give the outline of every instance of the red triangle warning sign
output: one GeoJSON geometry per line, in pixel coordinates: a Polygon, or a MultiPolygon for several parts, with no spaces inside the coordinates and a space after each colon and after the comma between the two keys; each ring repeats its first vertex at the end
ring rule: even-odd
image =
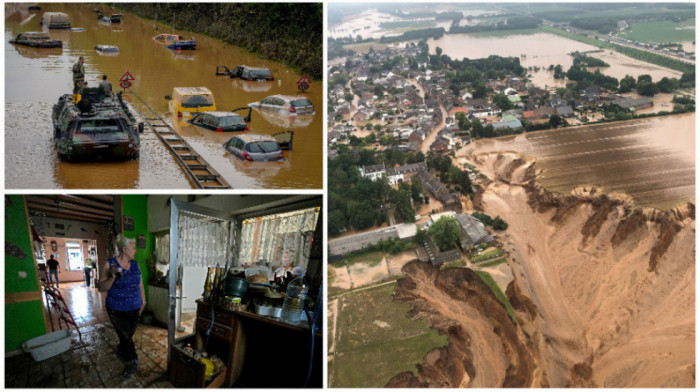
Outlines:
{"type": "Polygon", "coordinates": [[[127,71],[120,79],[120,81],[128,81],[135,80],[135,78],[131,75],[129,71],[127,71]]]}
{"type": "Polygon", "coordinates": [[[300,84],[310,84],[311,82],[310,78],[306,75],[304,75],[295,83],[300,84]]]}

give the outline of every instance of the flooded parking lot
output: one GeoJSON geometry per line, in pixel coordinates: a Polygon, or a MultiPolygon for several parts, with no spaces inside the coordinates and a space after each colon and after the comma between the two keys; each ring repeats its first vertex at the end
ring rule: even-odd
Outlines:
{"type": "Polygon", "coordinates": [[[483,139],[472,143],[457,155],[502,151],[514,151],[537,159],[536,167],[544,171],[537,179],[549,189],[567,194],[579,186],[599,186],[606,192],[623,192],[632,197],[638,205],[666,209],[694,199],[695,195],[695,114],[678,115],[536,132],[494,139],[483,139]]]}
{"type": "MultiPolygon", "coordinates": [[[[298,72],[277,62],[262,59],[244,50],[201,35],[171,29],[126,13],[122,24],[105,25],[99,22],[92,8],[99,8],[106,14],[123,12],[99,5],[83,4],[43,4],[40,13],[29,13],[26,5],[6,4],[5,42],[22,32],[40,30],[39,21],[44,11],[68,12],[73,27],[85,27],[86,31],[50,30],[52,38],[64,41],[63,49],[38,49],[5,44],[5,76],[6,98],[5,117],[6,187],[11,189],[86,188],[189,188],[193,186],[165,147],[149,130],[142,134],[141,157],[139,161],[104,163],[68,163],[59,161],[52,145],[51,108],[60,95],[72,92],[71,68],[79,56],[84,56],[88,86],[96,86],[102,75],[106,74],[117,91],[119,78],[128,70],[136,80],[124,97],[140,112],[150,117],[136,95],[163,117],[169,120],[168,103],[164,98],[175,87],[205,86],[213,92],[218,110],[228,111],[276,94],[299,95],[296,82],[301,76],[298,72]],[[272,82],[248,82],[215,74],[217,64],[232,68],[240,64],[269,68],[276,79],[272,82]],[[162,33],[173,33],[197,39],[198,47],[196,51],[172,51],[154,42],[151,37],[162,33]],[[117,45],[120,51],[117,56],[102,56],[94,48],[96,44],[117,45]]],[[[285,153],[287,160],[274,166],[255,163],[245,165],[224,151],[220,138],[234,136],[229,133],[215,137],[207,134],[215,132],[202,129],[186,138],[234,188],[322,188],[323,125],[322,121],[323,83],[316,80],[305,95],[315,106],[318,114],[297,119],[253,110],[250,132],[271,134],[289,130],[294,131],[293,151],[285,153]]]]}

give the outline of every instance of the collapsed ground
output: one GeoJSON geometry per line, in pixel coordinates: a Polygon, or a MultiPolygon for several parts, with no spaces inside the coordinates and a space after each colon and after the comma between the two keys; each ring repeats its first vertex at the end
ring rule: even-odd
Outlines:
{"type": "Polygon", "coordinates": [[[503,308],[471,271],[464,269],[437,270],[426,264],[408,263],[403,270],[407,277],[398,283],[394,298],[412,305],[410,318],[427,320],[434,329],[448,336],[449,345],[429,351],[416,373],[404,372],[391,379],[387,386],[458,387],[690,387],[695,386],[695,336],[694,203],[689,203],[668,211],[637,208],[625,197],[614,198],[599,194],[595,189],[579,189],[574,196],[565,197],[544,190],[534,182],[535,164],[514,154],[485,154],[477,157],[478,168],[497,180],[486,186],[476,201],[488,215],[503,217],[511,226],[500,240],[515,278],[506,293],[516,312],[518,324],[510,322],[503,308]]]}

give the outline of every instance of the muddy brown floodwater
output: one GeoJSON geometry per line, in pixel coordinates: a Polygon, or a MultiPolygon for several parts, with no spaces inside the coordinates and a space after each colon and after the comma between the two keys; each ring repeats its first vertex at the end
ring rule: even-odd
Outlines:
{"type": "MultiPolygon", "coordinates": [[[[5,44],[5,159],[6,189],[90,188],[122,189],[127,188],[192,188],[191,184],[172,156],[152,132],[143,133],[140,161],[100,163],[65,163],[58,160],[52,144],[51,108],[60,95],[72,92],[71,68],[79,56],[85,56],[86,80],[94,87],[105,73],[117,91],[120,76],[129,71],[135,78],[134,86],[124,96],[146,117],[151,117],[136,95],[165,119],[171,119],[164,96],[171,93],[173,87],[207,87],[213,92],[218,110],[231,110],[276,94],[298,94],[296,82],[301,76],[298,72],[278,62],[265,60],[242,49],[205,36],[160,25],[155,29],[154,22],[98,4],[41,4],[41,12],[29,14],[26,5],[5,4],[5,42],[22,32],[42,30],[38,23],[44,11],[68,12],[73,27],[85,28],[85,31],[50,30],[51,38],[64,40],[64,49],[36,49],[9,44],[5,44]],[[270,68],[276,80],[271,83],[248,82],[215,75],[216,65],[225,65],[230,68],[240,64],[270,68]],[[197,39],[198,47],[196,51],[172,51],[154,42],[151,37],[162,33],[173,33],[197,39]],[[99,23],[92,8],[97,8],[106,13],[124,13],[124,23],[108,26],[99,23]],[[117,45],[121,52],[116,56],[100,56],[93,48],[98,44],[117,45]]],[[[284,152],[287,159],[283,162],[246,164],[231,156],[223,148],[221,143],[234,134],[217,135],[200,128],[182,133],[194,147],[235,188],[322,188],[323,115],[322,82],[316,80],[305,94],[316,107],[317,115],[297,118],[253,111],[250,132],[270,134],[290,130],[294,131],[294,151],[284,152]]],[[[179,130],[188,123],[176,123],[175,128],[179,130]]]]}
{"type": "MultiPolygon", "coordinates": [[[[597,47],[551,34],[543,33],[537,33],[529,35],[515,34],[501,37],[483,36],[476,34],[447,34],[437,40],[431,39],[427,41],[430,48],[430,53],[435,53],[435,48],[440,47],[445,54],[455,59],[467,58],[472,59],[486,58],[491,55],[497,55],[505,57],[520,57],[522,66],[544,68],[537,72],[531,72],[531,79],[535,85],[542,88],[555,86],[564,87],[566,81],[553,79],[553,73],[545,70],[550,65],[561,64],[564,70],[568,70],[573,63],[573,58],[567,54],[576,51],[599,51],[597,47]]],[[[610,67],[600,68],[601,73],[620,79],[629,74],[636,78],[642,74],[650,74],[653,80],[657,81],[664,77],[675,78],[680,78],[681,72],[643,62],[609,50],[593,53],[590,56],[598,57],[608,63],[610,67]]]]}
{"type": "Polygon", "coordinates": [[[459,152],[458,156],[490,152],[509,151],[536,158],[536,167],[542,170],[537,179],[547,189],[567,194],[579,186],[598,186],[606,193],[620,192],[632,197],[636,203],[643,206],[667,209],[695,199],[695,114],[683,114],[628,121],[536,132],[494,139],[483,139],[469,145],[459,152]]]}

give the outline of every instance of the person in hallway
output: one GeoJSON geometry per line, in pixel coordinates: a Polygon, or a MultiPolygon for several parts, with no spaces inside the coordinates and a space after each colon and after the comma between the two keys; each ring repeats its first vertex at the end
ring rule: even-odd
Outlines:
{"type": "Polygon", "coordinates": [[[99,83],[99,87],[104,91],[105,95],[110,96],[112,95],[112,84],[107,79],[107,75],[103,75],[102,78],[102,82],[99,83]]]}
{"type": "Polygon", "coordinates": [[[51,254],[49,259],[45,262],[49,270],[48,277],[50,283],[52,284],[54,283],[52,277],[53,276],[55,280],[56,287],[59,288],[59,280],[58,275],[60,272],[60,266],[58,261],[54,258],[54,254],[51,254]]]}
{"type": "Polygon", "coordinates": [[[84,63],[84,57],[80,56],[78,62],[74,64],[72,68],[74,88],[73,93],[76,94],[82,94],[84,86],[85,71],[83,63],[84,63]]]}
{"type": "Polygon", "coordinates": [[[107,292],[105,303],[108,315],[114,327],[120,341],[116,355],[127,364],[121,376],[128,378],[136,371],[139,363],[133,339],[139,319],[145,305],[145,294],[140,269],[138,263],[134,258],[135,254],[135,240],[126,238],[119,234],[115,241],[115,250],[117,257],[103,261],[99,261],[100,277],[97,285],[99,292],[107,292]]]}

